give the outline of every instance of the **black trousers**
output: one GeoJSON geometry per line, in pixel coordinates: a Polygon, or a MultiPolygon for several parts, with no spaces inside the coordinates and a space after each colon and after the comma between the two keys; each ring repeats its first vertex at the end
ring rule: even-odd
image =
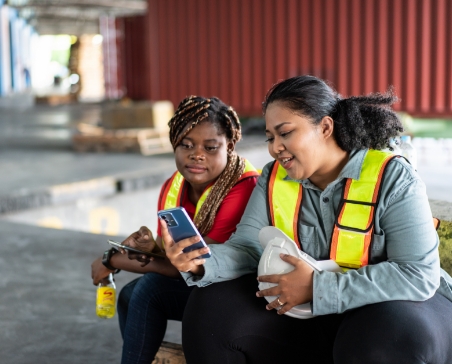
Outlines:
{"type": "Polygon", "coordinates": [[[365,306],[342,314],[320,316],[309,319],[299,319],[277,315],[275,310],[269,311],[265,310],[266,300],[255,296],[257,289],[257,281],[255,275],[249,275],[234,280],[215,284],[193,290],[186,307],[183,320],[183,347],[188,364],[233,364],[250,363],[254,364],[305,363],[329,363],[346,364],[361,363],[370,364],[375,363],[414,364],[418,363],[441,364],[452,364],[452,303],[438,293],[425,302],[393,301],[365,306]]]}

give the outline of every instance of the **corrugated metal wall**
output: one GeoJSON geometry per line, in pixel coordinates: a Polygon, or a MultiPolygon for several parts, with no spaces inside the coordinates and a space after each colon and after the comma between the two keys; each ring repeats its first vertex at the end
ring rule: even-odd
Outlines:
{"type": "Polygon", "coordinates": [[[397,107],[414,115],[429,116],[452,116],[452,1],[446,0],[148,0],[149,12],[143,24],[143,18],[132,20],[140,24],[126,26],[126,41],[138,42],[139,37],[143,38],[142,55],[127,60],[127,87],[132,97],[136,95],[150,99],[169,99],[176,104],[187,94],[216,95],[235,107],[241,115],[258,115],[263,97],[272,84],[279,80],[296,75],[309,73],[329,80],[342,95],[353,95],[386,90],[389,85],[394,85],[401,102],[397,107]],[[147,72],[135,72],[144,67],[147,72]]]}

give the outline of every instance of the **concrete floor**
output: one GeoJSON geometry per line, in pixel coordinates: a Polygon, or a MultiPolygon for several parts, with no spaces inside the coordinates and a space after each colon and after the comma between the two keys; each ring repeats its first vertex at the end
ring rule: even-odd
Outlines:
{"type": "MultiPolygon", "coordinates": [[[[0,265],[1,269],[0,282],[0,362],[5,364],[52,363],[119,363],[122,343],[118,327],[117,318],[102,320],[95,315],[95,304],[96,288],[92,283],[90,276],[90,263],[105,249],[107,237],[70,231],[49,229],[0,221],[0,265]]],[[[116,276],[117,286],[121,287],[131,279],[133,275],[122,272],[116,276]]]]}

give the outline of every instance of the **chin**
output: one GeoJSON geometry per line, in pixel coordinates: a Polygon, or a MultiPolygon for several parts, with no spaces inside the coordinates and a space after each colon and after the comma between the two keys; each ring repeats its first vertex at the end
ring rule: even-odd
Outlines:
{"type": "Polygon", "coordinates": [[[301,173],[297,173],[296,171],[294,172],[288,172],[288,176],[292,179],[297,180],[302,180],[307,178],[301,173]]]}

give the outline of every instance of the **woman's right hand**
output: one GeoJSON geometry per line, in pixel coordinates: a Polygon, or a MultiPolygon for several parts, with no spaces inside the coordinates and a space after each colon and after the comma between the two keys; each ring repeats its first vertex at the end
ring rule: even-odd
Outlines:
{"type": "MultiPolygon", "coordinates": [[[[143,226],[137,231],[132,234],[122,242],[122,244],[147,252],[151,252],[156,248],[157,244],[152,235],[151,231],[147,227],[143,226]]],[[[121,254],[128,254],[129,259],[138,261],[142,263],[142,267],[146,266],[149,262],[154,260],[154,258],[148,255],[141,254],[130,251],[125,251],[124,249],[120,249],[121,254]]]]}
{"type": "Polygon", "coordinates": [[[205,263],[205,259],[197,259],[197,257],[207,253],[211,250],[207,247],[206,247],[186,253],[183,252],[183,249],[200,241],[200,237],[198,236],[191,237],[180,241],[176,243],[172,238],[168,231],[166,221],[160,220],[162,238],[165,244],[166,255],[176,269],[181,272],[190,272],[195,275],[202,276],[204,273],[204,269],[203,264],[205,263]]]}
{"type": "Polygon", "coordinates": [[[93,280],[93,284],[97,286],[102,279],[106,278],[109,274],[113,272],[107,268],[102,264],[102,258],[97,258],[91,265],[92,273],[91,275],[93,280]]]}

